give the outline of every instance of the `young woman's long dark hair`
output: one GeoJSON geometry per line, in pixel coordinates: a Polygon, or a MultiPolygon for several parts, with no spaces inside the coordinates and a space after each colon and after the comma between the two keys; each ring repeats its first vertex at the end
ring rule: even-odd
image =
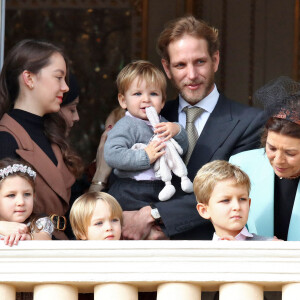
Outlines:
{"type": "Polygon", "coordinates": [[[45,130],[45,134],[49,140],[53,143],[57,144],[61,149],[64,161],[70,171],[78,178],[79,178],[83,171],[83,164],[82,160],[72,149],[69,145],[66,137],[66,133],[67,127],[66,122],[63,118],[59,113],[52,113],[46,115],[44,120],[45,130]]]}
{"type": "MultiPolygon", "coordinates": [[[[22,40],[13,47],[6,56],[0,76],[0,119],[7,112],[12,109],[19,94],[20,90],[19,77],[25,69],[34,74],[38,74],[41,69],[49,65],[53,54],[58,53],[62,55],[67,65],[68,61],[62,49],[48,42],[33,40],[22,40]]],[[[65,132],[57,123],[58,114],[49,114],[45,116],[45,134],[52,144],[53,143],[58,145],[62,152],[64,161],[71,172],[76,176],[78,176],[82,169],[81,159],[71,150],[65,138],[65,132]]]]}

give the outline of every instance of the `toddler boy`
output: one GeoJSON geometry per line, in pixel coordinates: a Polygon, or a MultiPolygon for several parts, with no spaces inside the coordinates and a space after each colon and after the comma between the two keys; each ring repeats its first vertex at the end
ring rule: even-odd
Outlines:
{"type": "Polygon", "coordinates": [[[81,240],[118,240],[121,238],[122,210],[119,204],[115,198],[108,194],[103,192],[89,192],[82,195],[78,198],[76,200],[72,206],[70,213],[70,221],[72,229],[76,239],[81,240]]]}
{"type": "Polygon", "coordinates": [[[104,156],[105,160],[110,167],[114,168],[114,174],[118,176],[111,186],[108,192],[117,199],[124,211],[134,211],[150,205],[152,206],[151,215],[158,225],[155,228],[159,230],[159,225],[161,227],[160,217],[154,203],[158,201],[158,195],[165,185],[163,181],[156,177],[153,166],[154,162],[164,154],[165,141],[173,137],[181,147],[185,153],[188,145],[187,134],[183,127],[176,123],[169,122],[160,116],[160,123],[153,128],[147,118],[146,112],[146,108],[150,106],[154,107],[158,115],[165,104],[166,96],[166,80],[164,74],[155,66],[151,62],[141,60],[130,63],[122,69],[117,78],[118,98],[121,107],[126,110],[125,116],[117,122],[108,134],[107,140],[104,147],[104,156]],[[137,149],[132,146],[140,143],[148,145],[143,149],[137,149]],[[153,130],[161,140],[152,140],[153,134],[153,130]],[[156,215],[152,214],[152,210],[156,212],[156,215]]]}

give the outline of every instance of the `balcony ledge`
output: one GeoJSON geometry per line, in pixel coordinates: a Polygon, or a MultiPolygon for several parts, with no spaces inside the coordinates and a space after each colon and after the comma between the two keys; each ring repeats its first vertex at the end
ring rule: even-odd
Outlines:
{"type": "Polygon", "coordinates": [[[18,291],[31,291],[35,285],[43,283],[59,283],[77,286],[80,292],[92,292],[95,285],[102,283],[128,283],[138,287],[140,291],[147,291],[156,290],[159,283],[172,282],[187,282],[201,285],[203,291],[217,290],[221,283],[238,282],[256,283],[263,286],[265,290],[280,290],[284,284],[296,282],[300,282],[300,242],[233,242],[225,241],[221,242],[203,241],[29,241],[24,241],[13,247],[9,247],[0,242],[0,282],[10,284],[16,287],[18,291]]]}

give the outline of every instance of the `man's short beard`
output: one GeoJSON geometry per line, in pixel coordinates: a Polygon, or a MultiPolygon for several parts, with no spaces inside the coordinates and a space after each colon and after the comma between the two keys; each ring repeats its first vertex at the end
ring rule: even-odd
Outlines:
{"type": "MultiPolygon", "coordinates": [[[[180,90],[180,89],[175,82],[173,78],[171,80],[172,83],[175,88],[185,101],[192,105],[194,105],[201,101],[202,100],[213,90],[214,82],[214,76],[212,76],[208,82],[208,84],[204,91],[200,95],[196,95],[200,91],[195,91],[195,95],[194,96],[187,95],[184,91],[184,89],[180,90]]],[[[193,92],[190,93],[193,94],[193,92]]]]}
{"type": "MultiPolygon", "coordinates": [[[[171,78],[171,82],[172,84],[185,101],[192,105],[194,105],[201,101],[203,99],[212,92],[214,86],[215,80],[215,73],[213,72],[209,77],[207,81],[207,86],[203,92],[202,94],[193,96],[192,97],[188,95],[187,96],[183,89],[181,90],[177,85],[172,76],[171,78]]],[[[199,81],[195,81],[196,84],[199,81]]],[[[195,91],[195,95],[197,92],[199,91],[195,91]]]]}

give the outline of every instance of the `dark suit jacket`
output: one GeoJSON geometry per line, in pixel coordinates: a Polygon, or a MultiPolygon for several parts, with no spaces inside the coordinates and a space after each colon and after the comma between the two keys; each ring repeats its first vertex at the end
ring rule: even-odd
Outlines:
{"type": "MultiPolygon", "coordinates": [[[[266,121],[266,117],[263,111],[256,108],[246,106],[228,99],[221,94],[216,106],[210,116],[198,140],[187,166],[190,179],[193,180],[198,170],[206,163],[217,159],[228,160],[231,155],[247,150],[254,149],[259,147],[261,130],[266,121]]],[[[211,239],[214,231],[213,227],[210,222],[200,217],[196,209],[196,202],[194,194],[183,194],[179,185],[179,180],[175,178],[174,183],[178,192],[168,201],[155,203],[159,211],[166,228],[167,234],[175,239],[211,239]]],[[[179,99],[168,101],[161,113],[168,121],[173,122],[178,121],[178,113],[179,99]]]]}

